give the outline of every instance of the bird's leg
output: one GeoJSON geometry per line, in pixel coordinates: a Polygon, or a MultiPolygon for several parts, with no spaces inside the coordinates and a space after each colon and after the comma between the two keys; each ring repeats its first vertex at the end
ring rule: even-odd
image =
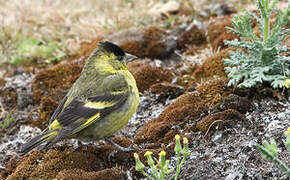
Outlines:
{"type": "Polygon", "coordinates": [[[127,147],[123,147],[119,145],[113,141],[109,138],[105,138],[105,140],[111,144],[117,149],[124,152],[130,152],[134,150],[130,144],[130,146],[126,148],[127,147]]]}
{"type": "Polygon", "coordinates": [[[108,157],[108,161],[112,161],[112,157],[113,159],[118,151],[126,152],[130,152],[134,150],[130,144],[130,146],[126,148],[119,145],[109,138],[105,138],[105,142],[106,141],[113,145],[116,149],[111,152],[108,157]]]}

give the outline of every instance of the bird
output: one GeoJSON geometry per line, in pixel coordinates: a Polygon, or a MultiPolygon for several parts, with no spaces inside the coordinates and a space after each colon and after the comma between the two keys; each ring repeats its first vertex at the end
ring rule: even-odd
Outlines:
{"type": "Polygon", "coordinates": [[[129,120],[136,112],[140,101],[139,94],[135,79],[128,69],[126,64],[138,57],[125,52],[117,45],[108,41],[102,41],[94,51],[89,56],[83,68],[80,76],[75,82],[64,98],[60,102],[58,106],[51,117],[47,128],[43,130],[41,134],[29,140],[21,146],[18,152],[21,154],[25,154],[36,147],[40,150],[46,148],[50,148],[56,143],[65,139],[75,139],[83,141],[97,141],[109,137],[122,128],[127,124],[129,120]]]}

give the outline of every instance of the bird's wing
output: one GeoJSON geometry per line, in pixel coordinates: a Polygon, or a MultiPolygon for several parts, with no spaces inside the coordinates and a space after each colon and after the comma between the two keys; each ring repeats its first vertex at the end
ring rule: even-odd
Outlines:
{"type": "Polygon", "coordinates": [[[79,132],[93,124],[102,119],[107,115],[119,108],[125,103],[129,95],[129,92],[123,92],[125,93],[111,94],[106,94],[98,96],[92,97],[87,98],[87,101],[81,101],[77,99],[72,100],[72,102],[64,108],[64,109],[56,118],[49,127],[54,128],[51,126],[61,127],[58,133],[57,137],[56,137],[45,146],[48,147],[61,140],[74,135],[79,132]]]}
{"type": "Polygon", "coordinates": [[[119,75],[110,75],[103,80],[102,88],[104,87],[102,92],[92,96],[87,97],[75,95],[74,97],[69,97],[61,102],[59,106],[61,110],[56,110],[54,119],[49,126],[50,130],[58,130],[58,135],[45,146],[48,147],[61,140],[74,135],[88,127],[92,125],[117,109],[124,105],[128,98],[130,92],[126,81],[124,77],[119,75]]]}
{"type": "Polygon", "coordinates": [[[66,136],[69,136],[77,133],[101,119],[115,110],[121,107],[127,100],[129,93],[125,92],[120,94],[106,94],[98,96],[93,97],[89,97],[86,101],[80,101],[77,99],[75,99],[67,106],[64,109],[56,118],[58,122],[62,127],[63,131],[67,131],[66,136]]]}

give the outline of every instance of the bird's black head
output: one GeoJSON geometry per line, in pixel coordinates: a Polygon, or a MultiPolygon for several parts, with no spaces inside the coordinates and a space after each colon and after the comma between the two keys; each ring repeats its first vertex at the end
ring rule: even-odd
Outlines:
{"type": "Polygon", "coordinates": [[[125,56],[125,52],[118,46],[108,41],[103,41],[105,42],[100,42],[98,48],[102,50],[107,52],[112,53],[116,56],[117,56],[118,60],[121,60],[119,61],[123,60],[123,59],[125,56]]]}

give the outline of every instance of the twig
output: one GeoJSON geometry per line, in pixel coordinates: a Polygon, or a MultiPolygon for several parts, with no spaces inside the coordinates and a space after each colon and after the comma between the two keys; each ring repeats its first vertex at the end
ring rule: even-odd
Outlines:
{"type": "Polygon", "coordinates": [[[211,124],[210,125],[208,128],[206,133],[205,134],[206,137],[207,135],[209,132],[209,131],[213,125],[217,123],[218,122],[222,122],[224,120],[216,120],[211,124]]]}

